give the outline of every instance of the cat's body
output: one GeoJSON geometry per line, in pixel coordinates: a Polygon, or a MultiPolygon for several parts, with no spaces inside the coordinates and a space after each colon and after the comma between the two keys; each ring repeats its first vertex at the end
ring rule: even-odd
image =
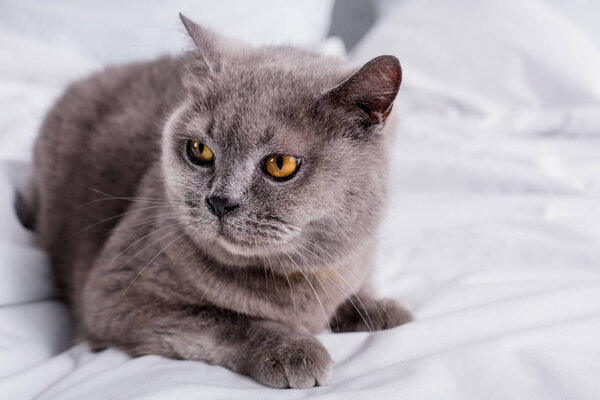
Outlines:
{"type": "Polygon", "coordinates": [[[97,348],[116,346],[134,355],[157,354],[173,358],[201,360],[227,367],[275,387],[304,387],[326,383],[332,359],[312,335],[330,326],[335,331],[382,329],[406,322],[411,316],[393,300],[378,301],[371,297],[369,285],[373,267],[376,229],[382,214],[387,192],[387,141],[383,126],[400,82],[399,67],[392,57],[368,65],[348,80],[355,70],[344,62],[288,48],[249,49],[215,37],[183,19],[199,50],[181,58],[171,58],[108,69],[70,87],[47,117],[35,148],[36,230],[51,259],[59,285],[74,310],[79,336],[97,348]],[[292,154],[302,161],[286,181],[267,176],[262,160],[271,154],[292,154]],[[197,138],[210,148],[215,157],[201,166],[188,162],[190,140],[197,138]],[[369,97],[363,84],[376,85],[377,95],[369,97]]]}

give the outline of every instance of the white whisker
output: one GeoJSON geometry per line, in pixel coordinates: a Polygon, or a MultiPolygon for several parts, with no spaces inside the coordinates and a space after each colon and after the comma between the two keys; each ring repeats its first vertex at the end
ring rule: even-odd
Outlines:
{"type": "Polygon", "coordinates": [[[309,285],[315,295],[318,302],[322,310],[324,316],[327,323],[328,328],[331,334],[332,330],[330,324],[329,319],[322,303],[314,287],[306,275],[289,254],[285,253],[284,253],[296,267],[299,272],[301,273],[309,285]]]}
{"type": "Polygon", "coordinates": [[[121,299],[124,298],[127,293],[134,283],[138,278],[145,270],[153,262],[176,241],[185,235],[185,232],[178,236],[170,242],[161,250],[147,263],[141,269],[134,277],[121,296],[121,299]]]}
{"type": "MultiPolygon", "coordinates": [[[[286,271],[282,264],[278,254],[276,252],[275,254],[280,264],[280,266],[285,275],[287,281],[289,286],[293,304],[295,315],[296,320],[297,318],[297,308],[294,293],[292,284],[286,271]]],[[[271,262],[269,257],[267,257],[267,260],[270,266],[272,270],[272,267],[271,262]]]]}

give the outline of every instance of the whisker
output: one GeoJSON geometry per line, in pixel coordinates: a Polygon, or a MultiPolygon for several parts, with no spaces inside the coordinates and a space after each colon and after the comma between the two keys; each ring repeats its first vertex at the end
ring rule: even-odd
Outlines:
{"type": "Polygon", "coordinates": [[[265,292],[268,293],[268,282],[267,267],[265,266],[263,266],[265,278],[265,292]]]}
{"type": "Polygon", "coordinates": [[[125,290],[121,296],[121,299],[123,299],[136,280],[137,280],[149,265],[150,265],[165,251],[174,243],[179,239],[185,235],[185,232],[178,236],[170,242],[161,250],[147,263],[142,268],[134,277],[125,290]]]}
{"type": "Polygon", "coordinates": [[[277,284],[277,279],[276,281],[275,273],[272,267],[270,267],[270,269],[274,284],[275,284],[275,289],[277,293],[279,292],[277,284]]]}
{"type": "MultiPolygon", "coordinates": [[[[354,296],[358,301],[370,323],[371,326],[369,324],[358,308],[350,298],[346,299],[351,302],[351,303],[357,311],[371,332],[372,334],[374,329],[370,328],[375,326],[374,325],[364,304],[361,299],[353,288],[341,274],[333,267],[326,261],[321,257],[313,252],[309,249],[307,247],[303,246],[304,249],[317,257],[327,265],[331,271],[333,271],[343,282],[352,292],[354,296]]],[[[307,241],[307,244],[310,244],[316,247],[316,244],[309,241],[307,241]]],[[[337,260],[333,259],[333,261],[337,263],[337,260]]],[[[322,247],[319,248],[324,251],[322,247]]],[[[346,271],[352,271],[347,269],[346,271]]]]}
{"type": "MultiPolygon", "coordinates": [[[[345,297],[357,312],[371,333],[373,334],[374,324],[363,302],[354,289],[344,277],[328,262],[320,256],[301,244],[299,243],[300,247],[313,255],[322,262],[340,278],[342,282],[352,293],[363,310],[363,313],[351,297],[345,297]]],[[[316,246],[304,232],[302,232],[302,228],[298,226],[278,218],[269,218],[296,228],[296,232],[308,244],[315,245],[316,248],[321,250],[329,256],[335,264],[341,264],[333,256],[320,246],[316,246]]],[[[333,303],[322,282],[314,272],[308,260],[301,253],[294,249],[295,252],[302,258],[304,262],[318,280],[329,300],[331,305],[333,303]]],[[[343,294],[344,292],[337,282],[327,275],[324,276],[343,294]]],[[[297,239],[294,235],[280,230],[280,233],[286,235],[291,239],[297,239]]],[[[292,258],[286,253],[287,257],[299,268],[292,258]]],[[[300,268],[299,270],[307,280],[308,279],[300,268]]],[[[336,322],[340,323],[335,313],[336,322]]],[[[354,277],[360,280],[354,273],[354,277]]],[[[313,286],[312,291],[316,293],[313,286]]],[[[355,271],[347,270],[353,273],[355,271]]]]}
{"type": "Polygon", "coordinates": [[[132,228],[136,226],[141,226],[133,231],[132,234],[136,234],[142,231],[154,223],[165,221],[171,219],[175,220],[177,215],[186,215],[186,213],[174,213],[172,214],[163,214],[158,216],[150,217],[139,222],[132,224],[118,224],[114,227],[101,229],[89,230],[88,233],[110,232],[114,232],[117,228],[122,227],[126,229],[132,228]]]}
{"type": "Polygon", "coordinates": [[[129,197],[111,197],[107,198],[103,198],[91,200],[83,203],[74,208],[65,215],[70,215],[82,208],[89,205],[102,202],[109,201],[119,201],[136,202],[154,204],[159,204],[170,205],[171,203],[167,201],[163,201],[146,199],[141,198],[129,197]]]}
{"type": "Polygon", "coordinates": [[[85,227],[74,233],[70,238],[72,238],[83,232],[101,224],[118,218],[138,212],[144,211],[152,209],[167,207],[172,207],[169,205],[159,205],[157,206],[152,206],[140,208],[141,209],[136,209],[121,213],[111,217],[107,218],[85,227]]]}
{"type": "MultiPolygon", "coordinates": [[[[319,255],[312,251],[306,246],[299,244],[302,249],[310,253],[316,257],[322,262],[340,278],[345,286],[350,290],[364,311],[365,316],[349,296],[347,299],[356,310],[365,323],[370,332],[373,333],[374,324],[362,300],[346,279],[337,271],[335,267],[328,262],[319,255]]],[[[301,231],[299,231],[300,236],[304,239],[307,244],[311,245],[327,254],[332,260],[334,264],[340,264],[340,262],[322,247],[310,240],[310,238],[301,231]]],[[[336,282],[328,276],[325,275],[337,288],[342,294],[343,292],[336,282]]],[[[348,269],[346,271],[353,273],[354,277],[360,280],[352,270],[348,269]]],[[[292,238],[294,236],[287,234],[292,238]]]]}
{"type": "Polygon", "coordinates": [[[173,231],[167,233],[156,240],[152,242],[148,245],[144,247],[129,258],[120,264],[118,267],[114,268],[114,271],[117,271],[121,269],[121,268],[146,250],[167,237],[177,232],[182,229],[188,225],[183,225],[178,228],[173,230],[173,231]]]}
{"type": "Polygon", "coordinates": [[[188,214],[185,212],[175,212],[173,213],[168,213],[150,217],[146,218],[134,223],[125,225],[119,225],[125,227],[123,228],[127,228],[140,227],[134,231],[134,233],[139,231],[154,223],[159,222],[163,220],[174,219],[178,216],[184,216],[188,214]]]}
{"type": "Polygon", "coordinates": [[[107,193],[99,190],[95,188],[89,188],[89,189],[110,199],[120,200],[139,201],[150,201],[163,202],[169,204],[174,203],[172,202],[179,203],[185,203],[185,201],[179,200],[172,200],[164,198],[156,197],[150,197],[128,196],[120,196],[107,193]]]}
{"type": "Polygon", "coordinates": [[[177,223],[169,225],[165,227],[160,228],[149,233],[136,240],[128,246],[116,256],[115,256],[111,262],[104,267],[103,268],[104,270],[108,270],[114,263],[114,262],[134,246],[146,238],[163,230],[171,228],[180,224],[178,221],[177,223]]]}
{"type": "MultiPolygon", "coordinates": [[[[351,290],[353,295],[358,301],[363,310],[365,315],[364,316],[359,307],[353,302],[351,297],[346,297],[346,300],[350,302],[361,318],[371,333],[373,333],[374,325],[368,313],[366,308],[358,295],[352,287],[335,268],[325,262],[327,261],[320,259],[327,264],[328,270],[333,271],[340,278],[347,288],[351,290]]],[[[344,292],[333,279],[326,275],[325,276],[341,293],[345,293],[344,292]]],[[[303,249],[314,254],[309,249],[304,246],[302,246],[303,249]]],[[[316,253],[315,256],[320,257],[316,253]]]]}
{"type": "Polygon", "coordinates": [[[324,316],[326,320],[328,328],[330,333],[332,333],[332,331],[327,314],[321,301],[314,287],[307,276],[288,253],[284,253],[296,267],[297,269],[303,276],[309,285],[315,295],[318,302],[322,310],[324,316]]]}
{"type": "MultiPolygon", "coordinates": [[[[295,318],[297,319],[297,310],[295,298],[293,288],[293,286],[289,278],[289,276],[285,270],[281,261],[278,254],[276,252],[275,254],[278,260],[282,271],[283,271],[287,281],[290,288],[291,295],[295,314],[295,318]]],[[[267,257],[267,261],[271,267],[271,262],[269,257],[267,257]]]]}
{"type": "MultiPolygon", "coordinates": [[[[326,295],[332,308],[335,310],[336,306],[333,302],[329,294],[318,275],[318,271],[315,271],[308,261],[298,250],[294,249],[294,250],[303,261],[305,264],[316,278],[326,295]]],[[[336,322],[339,326],[339,321],[336,313],[334,313],[334,317],[336,320],[336,322]]]]}

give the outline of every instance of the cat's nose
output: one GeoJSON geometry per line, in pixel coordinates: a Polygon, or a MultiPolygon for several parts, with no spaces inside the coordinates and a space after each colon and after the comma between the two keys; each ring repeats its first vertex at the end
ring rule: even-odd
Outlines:
{"type": "Polygon", "coordinates": [[[219,218],[221,218],[231,211],[238,207],[239,203],[231,199],[226,197],[214,196],[209,196],[206,201],[209,209],[219,218]]]}

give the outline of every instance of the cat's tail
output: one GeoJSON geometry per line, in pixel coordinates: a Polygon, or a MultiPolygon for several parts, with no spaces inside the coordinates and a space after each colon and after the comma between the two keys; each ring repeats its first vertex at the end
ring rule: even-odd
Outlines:
{"type": "Polygon", "coordinates": [[[14,200],[14,208],[17,216],[21,224],[26,228],[30,230],[34,230],[35,226],[37,210],[37,195],[33,178],[32,167],[28,164],[24,163],[15,167],[12,174],[15,189],[14,200]]]}

